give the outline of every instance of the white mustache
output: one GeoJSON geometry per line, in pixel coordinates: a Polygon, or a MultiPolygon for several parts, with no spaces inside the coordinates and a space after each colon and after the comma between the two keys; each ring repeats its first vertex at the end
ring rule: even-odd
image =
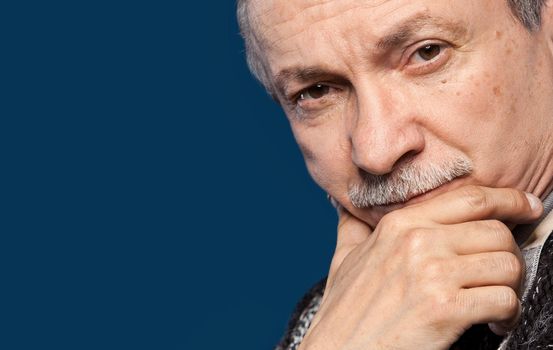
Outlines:
{"type": "Polygon", "coordinates": [[[367,208],[373,206],[377,206],[395,204],[404,202],[415,196],[425,193],[451,181],[456,178],[470,174],[472,171],[472,165],[469,159],[463,158],[457,158],[438,164],[432,163],[428,164],[423,167],[410,162],[388,174],[382,175],[373,175],[365,172],[362,176],[364,180],[360,183],[349,187],[348,194],[349,198],[353,206],[357,208],[367,208]]]}

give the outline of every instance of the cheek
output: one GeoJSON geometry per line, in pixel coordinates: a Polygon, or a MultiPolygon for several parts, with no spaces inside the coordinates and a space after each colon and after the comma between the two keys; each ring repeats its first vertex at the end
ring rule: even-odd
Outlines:
{"type": "Polygon", "coordinates": [[[342,136],[338,131],[340,128],[329,123],[315,127],[307,127],[292,123],[292,129],[293,133],[302,153],[309,173],[316,183],[327,192],[331,194],[336,194],[348,187],[347,186],[350,176],[355,173],[355,168],[351,160],[351,153],[350,148],[342,136]]]}
{"type": "Polygon", "coordinates": [[[533,75],[528,63],[532,58],[516,56],[509,45],[505,43],[502,50],[496,50],[499,54],[493,57],[481,57],[479,62],[473,62],[465,69],[457,71],[455,77],[441,80],[438,87],[433,94],[434,108],[424,111],[433,118],[432,132],[436,137],[466,154],[474,163],[474,174],[481,183],[497,186],[513,185],[513,179],[521,168],[521,164],[528,160],[529,151],[527,130],[529,121],[528,116],[533,113],[532,92],[536,90],[529,77],[533,75]],[[507,162],[504,154],[510,154],[521,162],[507,162]]]}

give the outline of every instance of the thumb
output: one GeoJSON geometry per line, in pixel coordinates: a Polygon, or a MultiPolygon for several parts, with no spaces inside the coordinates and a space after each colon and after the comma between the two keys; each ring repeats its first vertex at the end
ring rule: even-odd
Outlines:
{"type": "Polygon", "coordinates": [[[366,241],[372,232],[368,225],[353,215],[336,201],[331,198],[331,202],[335,207],[338,214],[337,241],[336,247],[329,271],[326,287],[326,291],[333,284],[336,272],[337,272],[345,258],[360,244],[366,241]]]}
{"type": "Polygon", "coordinates": [[[371,228],[363,221],[352,214],[342,206],[338,204],[336,209],[338,213],[337,242],[337,248],[351,247],[352,249],[366,240],[372,232],[371,228]]]}

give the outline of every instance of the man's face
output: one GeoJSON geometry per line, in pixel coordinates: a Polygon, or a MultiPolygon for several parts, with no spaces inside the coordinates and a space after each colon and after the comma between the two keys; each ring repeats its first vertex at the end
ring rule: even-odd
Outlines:
{"type": "Polygon", "coordinates": [[[550,190],[553,171],[550,160],[552,154],[553,70],[549,16],[545,18],[540,32],[530,33],[514,19],[505,1],[368,0],[253,0],[252,18],[264,44],[266,58],[281,103],[290,121],[293,132],[304,155],[309,172],[318,184],[352,213],[374,227],[385,213],[400,207],[416,203],[465,184],[476,184],[493,187],[514,187],[541,195],[550,190]]]}

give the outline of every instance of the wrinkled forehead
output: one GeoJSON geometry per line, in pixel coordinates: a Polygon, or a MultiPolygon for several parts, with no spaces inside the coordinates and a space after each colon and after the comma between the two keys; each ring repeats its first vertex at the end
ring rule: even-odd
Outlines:
{"type": "Polygon", "coordinates": [[[283,61],[292,56],[302,55],[302,59],[310,58],[318,53],[330,58],[329,53],[349,52],[356,47],[371,47],[387,34],[391,33],[406,19],[415,17],[422,18],[432,18],[434,22],[441,21],[452,23],[483,23],[490,22],[489,15],[507,12],[506,0],[487,1],[475,0],[452,1],[448,0],[250,0],[249,16],[270,66],[274,64],[282,65],[283,61]]]}
{"type": "Polygon", "coordinates": [[[478,8],[476,12],[484,13],[497,5],[501,0],[490,1],[472,0],[455,1],[445,0],[250,0],[249,16],[257,37],[265,51],[278,51],[282,54],[295,49],[300,40],[303,44],[314,45],[331,37],[340,37],[355,40],[356,37],[363,40],[376,40],[405,18],[416,15],[423,15],[439,17],[447,17],[451,20],[462,22],[466,20],[474,20],[474,18],[468,18],[467,7],[478,8]]]}
{"type": "MultiPolygon", "coordinates": [[[[346,25],[348,16],[352,16],[355,11],[366,9],[378,10],[378,8],[386,5],[386,3],[395,3],[402,2],[404,7],[407,1],[381,0],[250,0],[250,17],[259,37],[267,47],[273,47],[281,41],[307,31],[312,27],[318,23],[323,23],[340,22],[346,25]]],[[[396,6],[394,10],[402,10],[396,6]]]]}
{"type": "Polygon", "coordinates": [[[298,18],[307,17],[316,21],[319,20],[332,17],[339,13],[363,6],[374,7],[390,1],[388,0],[294,0],[250,0],[250,13],[258,22],[262,27],[273,27],[277,25],[290,22],[298,18]]]}

